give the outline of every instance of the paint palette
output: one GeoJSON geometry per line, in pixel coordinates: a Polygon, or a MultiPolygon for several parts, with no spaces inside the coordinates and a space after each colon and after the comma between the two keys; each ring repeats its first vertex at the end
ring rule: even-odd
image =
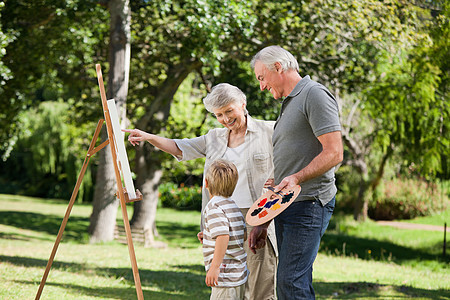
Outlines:
{"type": "Polygon", "coordinates": [[[274,187],[269,187],[267,192],[264,194],[255,202],[253,204],[248,211],[246,217],[247,223],[252,226],[257,226],[267,222],[273,219],[288,207],[297,197],[301,190],[301,187],[298,185],[291,189],[284,189],[276,193],[274,191],[274,187]]]}

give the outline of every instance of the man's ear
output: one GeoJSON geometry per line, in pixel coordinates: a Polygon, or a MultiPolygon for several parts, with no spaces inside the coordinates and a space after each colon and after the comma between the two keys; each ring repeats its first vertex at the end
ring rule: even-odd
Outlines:
{"type": "Polygon", "coordinates": [[[208,182],[206,178],[205,181],[205,188],[208,188],[208,182]]]}
{"type": "Polygon", "coordinates": [[[280,62],[276,62],[275,65],[274,63],[275,69],[277,73],[281,73],[282,71],[282,67],[280,62]]]}

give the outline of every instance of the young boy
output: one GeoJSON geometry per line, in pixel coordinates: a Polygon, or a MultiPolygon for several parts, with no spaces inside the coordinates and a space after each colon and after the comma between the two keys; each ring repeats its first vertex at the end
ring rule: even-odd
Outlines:
{"type": "Polygon", "coordinates": [[[205,267],[207,273],[205,281],[206,285],[212,287],[211,299],[234,299],[238,300],[243,299],[244,295],[245,285],[248,275],[248,271],[246,261],[247,256],[243,248],[246,235],[245,219],[240,210],[232,199],[228,198],[233,194],[238,178],[237,169],[233,163],[223,160],[216,160],[210,166],[205,176],[205,186],[208,190],[211,198],[202,213],[203,217],[203,232],[199,232],[198,237],[203,244],[203,251],[205,267]]]}

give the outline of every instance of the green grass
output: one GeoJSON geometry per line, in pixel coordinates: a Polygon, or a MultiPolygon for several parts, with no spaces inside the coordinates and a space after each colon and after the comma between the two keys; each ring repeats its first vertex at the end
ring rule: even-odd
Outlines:
{"type": "Polygon", "coordinates": [[[439,226],[440,226],[444,227],[444,223],[447,223],[447,227],[450,227],[450,209],[433,216],[421,217],[412,220],[408,220],[405,222],[424,224],[439,226]]]}
{"type": "MultiPolygon", "coordinates": [[[[449,260],[442,257],[442,232],[397,229],[378,225],[374,222],[356,223],[350,217],[337,213],[332,219],[329,229],[323,239],[318,257],[314,266],[314,283],[317,299],[406,299],[412,297],[418,299],[450,299],[450,276],[448,270],[449,260]]],[[[87,228],[92,207],[88,205],[75,205],[44,289],[41,299],[137,299],[130,265],[128,248],[124,245],[114,242],[93,245],[88,243],[87,228]]],[[[9,195],[0,195],[0,299],[34,299],[67,206],[68,202],[9,195]]],[[[203,283],[205,275],[200,245],[196,238],[200,213],[167,209],[158,209],[157,225],[161,240],[169,245],[164,249],[152,249],[134,245],[145,299],[209,299],[209,288],[203,283]]],[[[426,218],[425,224],[434,224],[433,218],[426,218]]],[[[449,215],[447,211],[443,216],[434,217],[448,219],[449,215]]]]}

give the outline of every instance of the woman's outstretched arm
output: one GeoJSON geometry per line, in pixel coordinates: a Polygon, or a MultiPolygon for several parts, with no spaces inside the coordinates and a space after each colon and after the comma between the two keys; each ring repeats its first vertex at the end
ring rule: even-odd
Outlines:
{"type": "Polygon", "coordinates": [[[128,141],[134,146],[138,145],[142,141],[146,141],[163,151],[176,156],[182,156],[182,151],[178,147],[174,140],[162,137],[152,134],[146,132],[138,129],[123,129],[123,131],[131,134],[128,137],[128,141]]]}

